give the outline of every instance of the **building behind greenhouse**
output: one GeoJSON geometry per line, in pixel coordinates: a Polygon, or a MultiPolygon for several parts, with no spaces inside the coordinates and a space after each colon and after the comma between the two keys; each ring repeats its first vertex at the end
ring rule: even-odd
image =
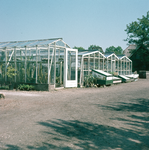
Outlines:
{"type": "Polygon", "coordinates": [[[128,75],[132,74],[132,61],[125,56],[117,56],[113,53],[109,53],[103,54],[97,50],[87,50],[79,51],[79,53],[77,49],[71,49],[70,46],[63,41],[62,38],[57,38],[53,39],[34,40],[24,41],[0,42],[0,83],[2,84],[15,83],[16,85],[21,84],[32,84],[39,88],[39,90],[45,89],[46,90],[50,90],[51,88],[64,87],[72,87],[83,86],[85,77],[91,74],[92,69],[101,70],[105,72],[113,74],[116,73],[122,75],[128,75]]]}

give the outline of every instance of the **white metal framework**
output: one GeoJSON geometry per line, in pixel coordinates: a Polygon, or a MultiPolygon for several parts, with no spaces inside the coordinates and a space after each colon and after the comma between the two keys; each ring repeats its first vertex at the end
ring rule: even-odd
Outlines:
{"type": "Polygon", "coordinates": [[[132,62],[127,56],[121,55],[122,56],[118,56],[119,60],[119,75],[128,75],[132,74],[132,62]]]}
{"type": "Polygon", "coordinates": [[[119,58],[113,53],[105,53],[104,55],[106,58],[105,66],[107,66],[105,68],[107,69],[105,71],[109,73],[114,74],[116,72],[118,72],[119,68],[118,69],[119,63],[119,58]]]}
{"type": "Polygon", "coordinates": [[[101,70],[105,72],[109,73],[113,75],[128,75],[132,74],[132,61],[127,57],[123,55],[119,56],[113,53],[107,53],[103,54],[100,52],[96,50],[90,51],[91,50],[87,50],[83,51],[79,51],[78,54],[78,84],[79,82],[80,86],[83,86],[85,76],[87,76],[91,74],[92,69],[101,70]]]}
{"type": "Polygon", "coordinates": [[[12,81],[10,82],[24,83],[28,83],[53,84],[54,86],[55,87],[60,86],[64,86],[65,78],[64,79],[65,66],[64,68],[66,50],[67,48],[71,48],[61,39],[63,38],[57,38],[53,39],[48,39],[36,40],[22,41],[4,42],[0,42],[0,81],[3,82],[12,81]],[[15,70],[15,74],[12,78],[8,77],[8,72],[12,70],[13,69],[15,70]]]}
{"type": "Polygon", "coordinates": [[[93,51],[87,50],[89,51],[80,51],[78,54],[78,75],[79,73],[78,81],[80,85],[81,86],[82,86],[84,81],[84,77],[91,74],[91,70],[94,69],[104,70],[105,56],[100,52],[96,50],[97,51],[93,51]]]}
{"type": "Polygon", "coordinates": [[[26,83],[45,84],[54,85],[54,87],[76,87],[79,83],[81,87],[84,82],[84,77],[91,74],[92,69],[101,70],[111,74],[128,75],[132,74],[132,61],[128,57],[124,56],[118,56],[113,53],[107,53],[103,54],[97,50],[85,50],[79,51],[72,49],[60,38],[53,39],[34,40],[24,41],[4,42],[0,42],[0,82],[7,82],[26,83]],[[10,72],[14,72],[15,75],[11,77],[9,75],[10,72]]]}

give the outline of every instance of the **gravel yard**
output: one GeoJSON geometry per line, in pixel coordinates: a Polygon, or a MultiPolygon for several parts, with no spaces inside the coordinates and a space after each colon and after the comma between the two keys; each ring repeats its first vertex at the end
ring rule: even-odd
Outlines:
{"type": "Polygon", "coordinates": [[[0,93],[4,93],[7,97],[4,99],[0,99],[0,150],[20,150],[24,149],[31,150],[77,150],[131,150],[149,150],[149,79],[139,79],[137,82],[125,83],[103,88],[79,88],[63,89],[51,92],[38,92],[34,91],[30,92],[20,91],[9,91],[1,90],[0,93]]]}

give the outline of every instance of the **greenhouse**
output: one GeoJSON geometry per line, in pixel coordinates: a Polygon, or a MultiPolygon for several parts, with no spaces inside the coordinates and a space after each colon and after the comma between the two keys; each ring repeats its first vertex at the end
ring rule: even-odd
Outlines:
{"type": "Polygon", "coordinates": [[[132,62],[127,56],[123,55],[120,55],[118,56],[119,60],[119,70],[118,68],[119,75],[128,75],[132,74],[132,62]]]}
{"type": "Polygon", "coordinates": [[[105,58],[105,56],[100,52],[96,50],[86,50],[82,51],[79,51],[78,54],[78,82],[80,85],[80,87],[82,87],[84,82],[84,77],[91,75],[92,68],[93,69],[95,69],[104,70],[105,58]]]}
{"type": "MultiPolygon", "coordinates": [[[[131,75],[132,73],[132,61],[124,55],[118,56],[114,53],[113,52],[109,53],[102,54],[102,53],[96,50],[86,50],[82,51],[79,51],[78,54],[78,82],[81,88],[84,84],[85,78],[90,75],[92,75],[92,71],[94,72],[93,75],[95,75],[96,78],[98,72],[98,77],[100,76],[100,80],[99,77],[98,80],[102,85],[104,83],[105,85],[111,83],[121,83],[123,77],[120,77],[119,79],[119,75],[122,75],[126,77],[124,78],[128,78],[124,75],[131,75]],[[109,73],[110,74],[112,77],[113,78],[109,78],[109,73]],[[109,72],[108,77],[107,74],[109,72]],[[113,81],[110,81],[111,80],[113,81]]],[[[128,79],[127,81],[129,81],[128,79]]]]}
{"type": "Polygon", "coordinates": [[[54,39],[34,40],[24,41],[2,42],[0,42],[0,80],[1,84],[12,83],[18,84],[23,83],[33,84],[40,85],[41,88],[45,88],[49,90],[49,88],[64,87],[77,87],[77,61],[78,61],[77,57],[77,53],[78,51],[74,49],[70,49],[70,47],[60,38],[56,38],[54,39]]]}
{"type": "Polygon", "coordinates": [[[119,58],[114,54],[116,53],[105,53],[104,56],[106,57],[105,66],[105,71],[112,74],[117,73],[118,73],[119,67],[118,68],[119,64],[119,58]]]}
{"type": "MultiPolygon", "coordinates": [[[[23,84],[36,85],[36,90],[48,90],[60,87],[82,87],[84,84],[85,77],[92,75],[93,68],[96,73],[99,73],[106,77],[107,73],[111,74],[113,76],[123,75],[128,75],[128,78],[132,73],[132,61],[124,55],[118,56],[113,53],[107,53],[103,54],[97,50],[85,50],[79,51],[79,53],[77,49],[72,49],[60,38],[56,38],[52,39],[32,40],[25,41],[0,42],[0,84],[14,84],[16,88],[19,84],[23,84]]],[[[115,82],[121,82],[121,79],[115,78],[115,82]]]]}

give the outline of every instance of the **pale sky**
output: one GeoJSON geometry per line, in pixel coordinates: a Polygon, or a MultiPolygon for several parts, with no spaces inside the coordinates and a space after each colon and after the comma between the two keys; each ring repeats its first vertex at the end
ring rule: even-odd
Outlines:
{"type": "Polygon", "coordinates": [[[65,42],[71,47],[77,46],[78,47],[83,47],[86,49],[91,45],[96,45],[101,46],[104,51],[107,47],[114,46],[121,46],[124,50],[127,46],[127,42],[123,41],[128,37],[125,31],[127,25],[133,21],[137,21],[137,18],[142,18],[142,15],[146,15],[149,10],[149,0],[0,0],[0,42],[10,41],[34,40],[38,39],[63,38],[64,42],[65,42]]]}

